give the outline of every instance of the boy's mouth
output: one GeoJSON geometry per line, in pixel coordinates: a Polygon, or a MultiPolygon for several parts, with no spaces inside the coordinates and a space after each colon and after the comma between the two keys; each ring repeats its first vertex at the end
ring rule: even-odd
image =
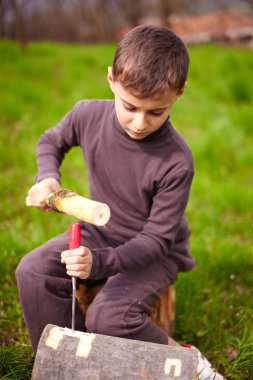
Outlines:
{"type": "Polygon", "coordinates": [[[139,136],[143,136],[148,134],[148,132],[146,131],[141,132],[130,130],[132,129],[127,129],[127,133],[128,132],[134,135],[139,136]]]}

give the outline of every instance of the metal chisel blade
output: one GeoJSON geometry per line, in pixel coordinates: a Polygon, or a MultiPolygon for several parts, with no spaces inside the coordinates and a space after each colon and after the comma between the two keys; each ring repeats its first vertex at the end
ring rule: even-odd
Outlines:
{"type": "Polygon", "coordinates": [[[75,318],[76,302],[76,278],[74,277],[72,277],[72,320],[71,327],[73,332],[75,329],[75,318]]]}

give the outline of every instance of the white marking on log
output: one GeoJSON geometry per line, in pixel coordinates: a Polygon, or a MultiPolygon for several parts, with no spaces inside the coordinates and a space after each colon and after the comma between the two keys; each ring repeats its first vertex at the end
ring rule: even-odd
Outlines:
{"type": "Polygon", "coordinates": [[[165,362],[164,369],[164,373],[169,375],[171,371],[171,370],[174,366],[174,377],[179,377],[181,373],[182,361],[179,359],[175,359],[167,358],[165,362]]]}
{"type": "Polygon", "coordinates": [[[51,329],[45,343],[45,345],[52,348],[56,350],[58,348],[59,344],[64,337],[65,336],[69,336],[77,338],[79,341],[76,352],[76,356],[84,357],[87,358],[91,350],[92,346],[92,342],[95,340],[96,334],[90,334],[78,331],[72,331],[72,330],[68,328],[64,328],[64,329],[57,326],[56,326],[52,328],[51,329]]]}
{"type": "Polygon", "coordinates": [[[83,332],[74,330],[73,332],[73,330],[66,327],[64,329],[64,335],[75,337],[80,337],[84,334],[83,332]]]}
{"type": "Polygon", "coordinates": [[[92,347],[92,343],[95,339],[96,335],[94,334],[83,334],[80,338],[76,353],[76,356],[84,357],[86,358],[88,357],[92,347]]]}
{"type": "Polygon", "coordinates": [[[49,334],[45,343],[45,345],[52,348],[56,350],[57,349],[60,342],[63,338],[64,332],[64,330],[59,328],[59,327],[56,326],[52,328],[51,329],[49,333],[49,334]]]}

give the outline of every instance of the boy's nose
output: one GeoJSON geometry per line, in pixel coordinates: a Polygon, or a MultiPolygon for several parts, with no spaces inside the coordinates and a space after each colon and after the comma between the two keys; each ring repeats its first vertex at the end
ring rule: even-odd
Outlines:
{"type": "Polygon", "coordinates": [[[145,115],[141,114],[136,114],[134,119],[133,121],[133,125],[134,129],[138,132],[140,132],[146,129],[147,127],[147,125],[145,115]]]}

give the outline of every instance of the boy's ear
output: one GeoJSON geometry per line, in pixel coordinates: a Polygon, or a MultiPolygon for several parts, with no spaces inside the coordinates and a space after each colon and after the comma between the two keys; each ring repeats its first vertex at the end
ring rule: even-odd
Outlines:
{"type": "Polygon", "coordinates": [[[115,83],[112,71],[112,67],[110,65],[108,68],[108,72],[107,79],[109,83],[111,89],[114,94],[114,85],[115,83]]]}
{"type": "Polygon", "coordinates": [[[186,87],[187,87],[187,83],[188,85],[187,80],[184,85],[177,94],[178,97],[182,96],[186,87]]]}

